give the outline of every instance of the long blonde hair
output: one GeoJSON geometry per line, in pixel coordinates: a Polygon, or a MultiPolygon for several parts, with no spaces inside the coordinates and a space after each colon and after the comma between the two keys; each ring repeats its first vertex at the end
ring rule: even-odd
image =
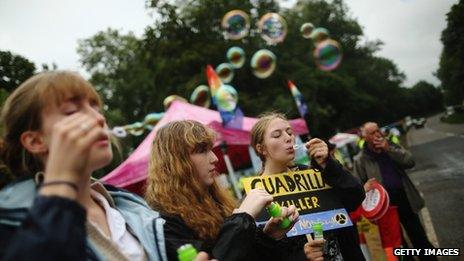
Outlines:
{"type": "Polygon", "coordinates": [[[183,120],[169,123],[158,131],[154,140],[150,158],[148,185],[146,190],[145,197],[149,205],[158,210],[174,215],[179,215],[187,225],[195,231],[201,239],[214,241],[225,218],[231,215],[236,203],[227,192],[219,187],[216,181],[207,189],[200,183],[199,176],[190,158],[191,153],[206,151],[212,148],[215,137],[214,132],[209,128],[198,122],[190,120],[183,120]]]}
{"type": "Polygon", "coordinates": [[[31,154],[25,149],[20,141],[20,137],[23,132],[30,130],[38,130],[42,128],[43,114],[45,107],[52,103],[59,105],[70,95],[90,99],[101,107],[101,100],[98,94],[90,83],[76,73],[65,71],[48,71],[36,75],[28,79],[10,94],[3,107],[0,120],[2,131],[3,146],[0,147],[0,156],[13,175],[17,177],[34,174],[44,169],[44,163],[36,156],[31,154]]]}

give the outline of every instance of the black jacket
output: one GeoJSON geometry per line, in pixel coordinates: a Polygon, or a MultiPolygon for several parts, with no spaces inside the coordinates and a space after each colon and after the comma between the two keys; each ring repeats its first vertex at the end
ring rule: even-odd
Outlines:
{"type": "MultiPolygon", "coordinates": [[[[339,163],[331,158],[329,158],[326,167],[322,172],[322,176],[325,182],[332,187],[337,196],[341,201],[345,209],[349,212],[356,210],[365,198],[365,193],[363,187],[353,175],[342,167],[339,163]]],[[[328,231],[324,231],[324,238],[328,241],[334,240],[338,241],[341,253],[344,259],[348,261],[355,260],[365,260],[363,255],[359,246],[359,237],[355,226],[328,231]]],[[[288,252],[287,256],[284,260],[307,260],[304,254],[304,245],[307,241],[306,236],[298,236],[280,240],[281,249],[288,252]]],[[[294,170],[304,170],[310,167],[303,165],[294,166],[294,170]]],[[[316,168],[321,169],[314,160],[311,165],[316,168]]]]}
{"type": "Polygon", "coordinates": [[[276,241],[263,233],[261,228],[257,228],[253,217],[246,213],[240,213],[234,214],[226,218],[220,230],[219,234],[214,242],[208,242],[198,237],[196,232],[187,225],[180,216],[166,214],[161,211],[161,217],[166,220],[164,227],[164,233],[168,260],[177,260],[177,254],[176,250],[181,246],[188,243],[193,245],[199,251],[204,251],[210,254],[210,258],[215,258],[221,261],[240,260],[274,260],[273,253],[276,246],[276,241]]]}
{"type": "Polygon", "coordinates": [[[86,254],[86,239],[85,224],[86,216],[85,211],[77,202],[59,197],[39,197],[35,199],[34,206],[25,217],[21,211],[6,213],[6,210],[0,211],[0,214],[12,216],[17,215],[18,223],[25,219],[20,228],[15,224],[2,224],[0,227],[0,260],[86,260],[87,258],[91,260],[98,260],[95,256],[86,254]]]}

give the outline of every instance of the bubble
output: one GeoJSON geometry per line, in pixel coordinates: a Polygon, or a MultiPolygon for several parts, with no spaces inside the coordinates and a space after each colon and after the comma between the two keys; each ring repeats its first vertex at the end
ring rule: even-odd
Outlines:
{"type": "Polygon", "coordinates": [[[177,100],[183,102],[188,103],[188,101],[184,98],[177,95],[170,95],[164,99],[163,103],[165,110],[167,110],[173,101],[177,100]]]}
{"type": "Polygon", "coordinates": [[[325,71],[331,71],[335,69],[340,65],[342,58],[342,52],[340,44],[336,40],[328,39],[319,43],[318,43],[313,53],[313,55],[316,65],[320,70],[325,71]]]}
{"type": "Polygon", "coordinates": [[[134,136],[139,136],[143,134],[145,130],[144,128],[144,124],[140,122],[136,122],[128,126],[127,127],[127,132],[134,136]]]}
{"type": "Polygon", "coordinates": [[[251,65],[253,73],[256,77],[261,78],[266,78],[270,76],[274,71],[276,66],[276,56],[270,51],[266,49],[261,49],[254,54],[251,60],[251,65]]]}
{"type": "Polygon", "coordinates": [[[125,129],[123,128],[125,127],[116,126],[118,127],[114,127],[111,131],[112,134],[117,137],[122,138],[126,137],[127,135],[127,133],[125,129]]]}
{"type": "Polygon", "coordinates": [[[244,64],[246,59],[245,58],[245,53],[243,49],[239,47],[231,47],[227,52],[227,58],[232,66],[237,69],[242,67],[244,64]]]}
{"type": "Polygon", "coordinates": [[[226,13],[223,18],[221,24],[225,35],[227,39],[238,40],[248,35],[249,30],[250,26],[248,14],[240,10],[233,10],[226,13]]]}
{"type": "Polygon", "coordinates": [[[230,83],[234,76],[234,71],[232,65],[227,63],[222,63],[216,67],[216,72],[223,83],[230,83]]]}
{"type": "Polygon", "coordinates": [[[276,44],[280,42],[284,41],[285,37],[287,33],[287,24],[283,17],[276,13],[267,13],[261,17],[258,23],[258,27],[262,38],[269,44],[276,44]]]}
{"type": "Polygon", "coordinates": [[[320,27],[313,29],[310,35],[310,37],[316,44],[329,38],[329,32],[327,29],[320,27]]]}
{"type": "Polygon", "coordinates": [[[190,102],[195,105],[207,108],[211,105],[210,104],[211,99],[210,94],[209,87],[205,85],[199,85],[199,86],[195,88],[190,97],[190,102]]]}
{"type": "Polygon", "coordinates": [[[305,23],[300,27],[300,31],[301,33],[303,38],[308,39],[312,38],[311,37],[311,34],[314,28],[313,24],[311,23],[305,23]]]}
{"type": "Polygon", "coordinates": [[[218,110],[231,112],[232,111],[236,108],[238,101],[238,94],[234,87],[227,85],[223,84],[218,90],[215,97],[216,103],[218,110]]]}
{"type": "Polygon", "coordinates": [[[161,119],[164,115],[166,113],[162,112],[160,113],[151,113],[145,116],[144,120],[143,124],[144,123],[146,128],[151,130],[153,126],[155,126],[161,119]]]}

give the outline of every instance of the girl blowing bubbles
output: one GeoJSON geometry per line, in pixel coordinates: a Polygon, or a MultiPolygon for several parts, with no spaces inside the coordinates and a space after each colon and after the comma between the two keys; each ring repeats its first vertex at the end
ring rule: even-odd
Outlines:
{"type": "MultiPolygon", "coordinates": [[[[266,255],[275,247],[276,239],[282,238],[289,229],[280,229],[278,225],[282,218],[272,219],[262,228],[256,228],[254,218],[274,199],[268,193],[260,189],[253,190],[238,207],[232,197],[223,189],[219,187],[214,178],[217,174],[215,166],[219,159],[212,151],[215,137],[212,130],[198,122],[187,120],[168,123],[158,131],[153,143],[149,172],[148,186],[146,192],[146,200],[154,208],[159,211],[166,222],[164,229],[168,258],[174,260],[176,249],[187,243],[207,252],[219,260],[252,260],[267,259],[266,255]]],[[[284,216],[289,217],[295,221],[299,215],[293,207],[283,209],[284,216]]]]}
{"type": "MultiPolygon", "coordinates": [[[[166,260],[162,230],[163,221],[156,212],[152,211],[142,199],[130,193],[91,180],[91,173],[109,164],[113,156],[106,121],[101,112],[101,103],[100,98],[90,83],[77,74],[64,71],[42,73],[32,77],[17,88],[8,98],[3,107],[1,118],[3,146],[1,151],[2,159],[18,179],[0,191],[0,260],[31,260],[39,258],[45,260],[166,260]]],[[[204,252],[200,257],[206,258],[204,252]]]]}
{"type": "MultiPolygon", "coordinates": [[[[293,161],[295,157],[295,151],[293,147],[295,143],[295,136],[291,127],[284,115],[275,113],[268,113],[261,117],[253,127],[251,133],[251,145],[264,164],[260,175],[271,175],[291,171],[308,169],[310,167],[303,165],[295,165],[293,161]]],[[[323,240],[315,240],[308,243],[305,236],[297,236],[282,240],[281,256],[283,260],[323,260],[325,256],[326,260],[364,260],[364,258],[358,244],[358,235],[353,227],[349,227],[331,231],[324,232],[324,237],[326,241],[328,252],[323,257],[323,240]]],[[[363,188],[356,179],[339,164],[328,155],[328,148],[326,143],[319,139],[312,139],[305,144],[312,161],[312,167],[321,170],[324,182],[332,187],[332,191],[338,197],[345,208],[348,212],[356,209],[361,203],[365,196],[363,188]]]]}

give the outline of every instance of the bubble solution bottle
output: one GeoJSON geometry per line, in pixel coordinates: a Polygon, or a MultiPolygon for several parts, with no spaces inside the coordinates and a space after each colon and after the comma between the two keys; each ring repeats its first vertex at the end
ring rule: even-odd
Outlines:
{"type": "MultiPolygon", "coordinates": [[[[267,208],[269,215],[275,218],[281,217],[282,213],[282,211],[280,205],[277,203],[272,202],[267,208]]],[[[291,223],[288,217],[284,217],[279,226],[284,229],[289,227],[291,223]]]]}
{"type": "Polygon", "coordinates": [[[196,249],[190,244],[187,244],[183,245],[177,249],[178,259],[180,261],[193,261],[196,257],[198,253],[196,249]]]}
{"type": "Polygon", "coordinates": [[[323,239],[324,239],[323,234],[323,224],[319,222],[317,223],[313,223],[312,226],[314,236],[314,240],[323,239]]]}

